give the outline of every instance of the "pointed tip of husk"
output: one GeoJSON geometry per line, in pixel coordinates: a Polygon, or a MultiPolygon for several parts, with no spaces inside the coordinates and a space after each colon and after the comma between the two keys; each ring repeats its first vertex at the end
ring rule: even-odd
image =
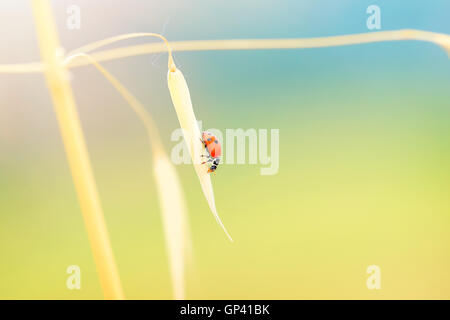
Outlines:
{"type": "Polygon", "coordinates": [[[216,221],[223,230],[231,242],[235,242],[231,236],[224,225],[217,211],[215,203],[215,199],[210,176],[206,171],[202,164],[199,171],[196,166],[196,171],[200,181],[201,187],[207,201],[209,207],[216,221]]]}
{"type": "Polygon", "coordinates": [[[216,209],[213,190],[210,176],[207,171],[207,164],[201,164],[200,156],[202,153],[201,133],[193,109],[188,86],[180,69],[173,71],[169,68],[168,75],[168,85],[173,104],[182,130],[193,164],[195,170],[200,182],[201,187],[210,208],[217,222],[222,228],[229,239],[233,242],[232,238],[226,229],[219,216],[216,209]]]}

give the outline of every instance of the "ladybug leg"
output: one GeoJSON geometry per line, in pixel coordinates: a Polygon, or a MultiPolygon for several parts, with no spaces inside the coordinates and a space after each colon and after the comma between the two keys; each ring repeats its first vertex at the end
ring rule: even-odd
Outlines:
{"type": "Polygon", "coordinates": [[[200,137],[199,139],[200,141],[205,148],[206,148],[206,143],[204,141],[204,139],[203,141],[200,137]]]}
{"type": "Polygon", "coordinates": [[[208,162],[210,162],[214,159],[209,155],[201,155],[201,157],[205,157],[208,158],[208,162]]]}
{"type": "Polygon", "coordinates": [[[213,160],[213,158],[209,157],[207,158],[209,159],[201,163],[202,164],[209,163],[207,162],[212,162],[213,160]]]}

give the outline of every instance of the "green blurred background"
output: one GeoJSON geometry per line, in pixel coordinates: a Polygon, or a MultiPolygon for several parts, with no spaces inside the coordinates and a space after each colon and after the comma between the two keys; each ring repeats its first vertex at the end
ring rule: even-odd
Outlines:
{"type": "MultiPolygon", "coordinates": [[[[188,299],[337,299],[450,298],[450,62],[444,51],[433,44],[418,42],[392,42],[324,49],[175,53],[175,59],[189,84],[196,114],[206,128],[280,129],[280,171],[274,176],[260,176],[260,165],[222,165],[213,179],[219,213],[236,241],[230,244],[208,209],[192,166],[177,165],[187,198],[193,239],[195,264],[188,274],[188,299]],[[381,290],[368,290],[366,267],[375,264],[381,267],[381,290]]],[[[0,75],[0,299],[102,299],[101,290],[44,77],[40,75],[0,75]],[[81,291],[66,289],[66,267],[73,264],[81,266],[81,291]]],[[[85,44],[114,35],[133,32],[161,32],[170,40],[312,37],[366,32],[366,8],[372,4],[380,5],[382,30],[413,28],[450,34],[449,1],[438,1],[175,1],[61,0],[52,2],[62,44],[67,51],[85,44]],[[67,8],[73,3],[81,8],[81,30],[67,30],[67,8]]],[[[132,299],[171,299],[172,294],[160,214],[151,167],[150,151],[143,127],[109,83],[91,66],[71,70],[72,83],[91,157],[111,239],[126,297],[132,299]]],[[[166,55],[147,55],[103,63],[141,100],[156,119],[168,152],[175,144],[169,136],[178,126],[166,83],[166,55]]],[[[36,61],[40,59],[29,1],[8,0],[0,2],[0,64],[36,61]]],[[[124,41],[116,46],[156,41],[147,38],[124,41]]]]}

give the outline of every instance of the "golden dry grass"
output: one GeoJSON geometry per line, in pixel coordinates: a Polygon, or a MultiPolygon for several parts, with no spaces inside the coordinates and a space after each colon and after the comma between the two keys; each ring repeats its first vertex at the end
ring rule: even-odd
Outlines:
{"type": "Polygon", "coordinates": [[[45,67],[45,74],[53,102],[71,171],[92,250],[105,299],[124,299],[124,296],[104,219],[99,197],[79,119],[68,75],[62,63],[63,56],[58,54],[60,50],[56,28],[53,19],[50,5],[47,0],[32,0],[33,11],[41,54],[45,67]]]}
{"type": "Polygon", "coordinates": [[[316,38],[294,39],[254,39],[169,42],[159,34],[151,33],[125,34],[95,42],[74,50],[64,65],[50,6],[47,0],[33,0],[33,10],[41,53],[42,61],[22,64],[0,65],[0,73],[44,73],[51,93],[75,186],[85,222],[105,299],[123,299],[124,297],[107,232],[100,202],[76,108],[68,78],[67,69],[89,64],[93,64],[111,83],[133,109],[145,125],[150,138],[153,152],[153,167],[160,201],[175,298],[185,299],[185,278],[186,252],[189,251],[190,241],[187,225],[186,207],[180,182],[175,169],[163,149],[153,120],[139,101],[115,78],[97,62],[152,53],[168,51],[168,85],[172,100],[203,192],[214,216],[227,235],[231,239],[217,213],[211,181],[205,166],[201,164],[199,157],[202,152],[202,145],[199,140],[201,136],[196,120],[188,87],[183,75],[173,62],[171,51],[231,50],[292,49],[325,47],[349,45],[386,41],[414,40],[430,42],[441,46],[450,57],[450,35],[410,29],[316,38]],[[121,40],[148,36],[160,38],[165,42],[130,46],[95,52],[91,56],[84,54],[121,40]],[[82,56],[86,59],[74,59],[82,56]]]}

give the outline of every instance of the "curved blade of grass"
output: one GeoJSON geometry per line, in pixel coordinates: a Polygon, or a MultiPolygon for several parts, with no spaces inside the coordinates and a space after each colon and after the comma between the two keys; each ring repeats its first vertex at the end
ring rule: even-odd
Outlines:
{"type": "Polygon", "coordinates": [[[65,66],[71,61],[79,57],[84,58],[97,68],[102,74],[122,96],[128,103],[146,127],[151,144],[153,157],[153,170],[155,177],[162,218],[171,274],[174,296],[175,299],[180,300],[185,299],[185,290],[187,262],[192,262],[192,245],[189,228],[187,214],[187,207],[180,180],[177,174],[174,166],[170,161],[162,145],[158,131],[152,117],[141,103],[121,83],[102,66],[89,55],[83,53],[79,53],[68,57],[65,61],[65,66]]]}
{"type": "Polygon", "coordinates": [[[230,240],[233,241],[231,237],[222,222],[217,212],[211,180],[209,174],[207,174],[207,165],[201,165],[200,156],[202,151],[200,142],[201,136],[193,111],[188,88],[181,71],[177,70],[173,61],[171,49],[165,37],[154,33],[137,33],[118,36],[99,41],[75,50],[75,52],[82,50],[92,51],[104,46],[121,40],[145,36],[157,37],[163,40],[167,49],[169,58],[168,62],[169,74],[169,89],[171,93],[172,99],[174,101],[173,91],[176,96],[177,92],[182,94],[182,99],[177,100],[181,103],[174,104],[186,141],[190,141],[191,145],[189,147],[190,153],[204,194],[215,218],[230,240]],[[198,140],[194,144],[194,139],[198,140]]]}
{"type": "Polygon", "coordinates": [[[178,117],[179,122],[184,134],[184,136],[195,170],[200,182],[201,187],[210,208],[216,220],[222,228],[230,240],[233,241],[233,240],[221,220],[217,212],[211,180],[210,176],[207,172],[208,168],[206,164],[201,164],[201,155],[203,151],[201,140],[201,135],[193,109],[188,86],[182,73],[179,69],[175,68],[175,71],[171,70],[168,71],[168,85],[173,104],[178,117]]]}

